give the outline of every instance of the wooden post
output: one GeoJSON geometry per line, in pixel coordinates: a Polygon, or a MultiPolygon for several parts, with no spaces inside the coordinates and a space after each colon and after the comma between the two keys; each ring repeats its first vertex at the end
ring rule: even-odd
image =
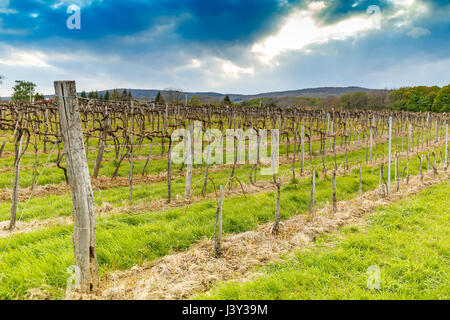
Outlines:
{"type": "Polygon", "coordinates": [[[221,255],[222,230],[222,223],[223,201],[223,186],[220,186],[219,193],[219,201],[217,210],[216,215],[215,228],[214,232],[215,236],[215,247],[214,245],[215,256],[218,257],[221,255]]]}
{"type": "Polygon", "coordinates": [[[131,112],[131,124],[130,145],[130,154],[129,159],[130,163],[129,182],[129,202],[131,206],[133,203],[133,185],[134,157],[134,105],[132,100],[131,102],[130,110],[131,112]]]}
{"type": "Polygon", "coordinates": [[[301,125],[301,174],[305,173],[304,172],[304,164],[305,152],[304,148],[305,130],[305,126],[303,125],[301,125]]]}
{"type": "Polygon", "coordinates": [[[23,144],[23,134],[24,133],[20,132],[20,137],[16,137],[19,139],[18,146],[16,142],[15,148],[15,152],[14,173],[14,181],[12,197],[11,213],[10,220],[9,230],[14,230],[16,225],[17,208],[18,202],[18,189],[19,185],[20,165],[20,161],[23,154],[22,148],[23,144]]]}
{"type": "Polygon", "coordinates": [[[439,138],[438,129],[438,121],[439,120],[435,119],[435,142],[438,142],[438,136],[439,138]]]}
{"type": "Polygon", "coordinates": [[[275,213],[275,220],[274,225],[272,228],[272,233],[276,234],[277,233],[279,232],[280,218],[280,210],[281,190],[281,182],[279,177],[276,182],[277,191],[277,195],[275,213]]]}
{"type": "Polygon", "coordinates": [[[391,188],[390,184],[391,180],[391,155],[392,137],[392,117],[393,116],[389,117],[389,137],[388,156],[388,165],[387,184],[387,194],[390,195],[391,188]]]}
{"type": "Polygon", "coordinates": [[[446,124],[446,130],[445,147],[445,169],[447,169],[449,163],[448,160],[448,124],[446,124]]]}
{"type": "Polygon", "coordinates": [[[372,118],[372,122],[370,126],[370,151],[369,155],[370,163],[372,163],[373,157],[373,132],[375,124],[375,117],[373,114],[372,118]]]}
{"type": "Polygon", "coordinates": [[[194,124],[191,119],[189,124],[188,139],[187,150],[184,151],[187,152],[187,158],[186,156],[187,162],[186,179],[185,192],[185,198],[186,200],[190,197],[191,191],[192,176],[193,166],[193,156],[194,128],[194,124]]]}
{"type": "Polygon", "coordinates": [[[333,194],[332,196],[333,210],[334,215],[337,211],[337,198],[336,181],[336,170],[333,171],[332,182],[332,184],[333,194]]]}
{"type": "Polygon", "coordinates": [[[169,205],[171,202],[171,186],[172,174],[171,169],[172,171],[171,161],[172,143],[172,139],[170,135],[169,137],[169,147],[167,159],[168,163],[167,180],[168,201],[169,205]]]}
{"type": "Polygon", "coordinates": [[[65,150],[69,183],[73,201],[74,229],[73,240],[75,259],[77,283],[77,288],[83,292],[87,293],[95,291],[98,287],[98,273],[96,249],[96,226],[94,200],[91,182],[87,162],[80,118],[78,111],[77,91],[76,90],[75,81],[55,81],[55,94],[58,107],[63,145],[65,150]]]}

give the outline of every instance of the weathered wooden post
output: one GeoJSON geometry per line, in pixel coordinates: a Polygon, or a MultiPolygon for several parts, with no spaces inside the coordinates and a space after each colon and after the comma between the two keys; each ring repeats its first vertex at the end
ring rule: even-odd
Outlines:
{"type": "Polygon", "coordinates": [[[370,163],[372,163],[373,157],[373,133],[375,125],[375,117],[373,114],[372,119],[372,121],[370,127],[370,153],[369,155],[370,163]]]}
{"type": "Polygon", "coordinates": [[[132,100],[131,102],[130,110],[131,114],[131,123],[130,144],[130,149],[129,160],[130,164],[129,181],[129,202],[131,206],[133,203],[133,182],[134,162],[134,105],[132,100]]]}
{"type": "Polygon", "coordinates": [[[337,198],[336,181],[336,170],[333,171],[332,179],[332,183],[331,183],[333,191],[332,197],[333,209],[333,211],[334,215],[337,211],[337,198]]]}
{"type": "Polygon", "coordinates": [[[438,119],[435,119],[435,142],[438,142],[438,136],[439,138],[438,129],[438,119]]]}
{"type": "Polygon", "coordinates": [[[281,190],[281,182],[279,177],[276,182],[277,191],[277,195],[275,213],[275,221],[271,231],[272,233],[276,234],[279,232],[280,218],[280,210],[281,190]]]}
{"type": "Polygon", "coordinates": [[[19,132],[17,139],[19,139],[18,144],[16,140],[15,149],[14,174],[14,181],[12,197],[11,214],[10,219],[9,230],[14,230],[16,225],[17,208],[18,202],[18,190],[19,184],[20,166],[20,162],[23,155],[25,151],[22,151],[23,141],[23,132],[19,132]]]}
{"type": "Polygon", "coordinates": [[[303,125],[301,125],[301,174],[305,173],[304,172],[304,164],[305,152],[304,148],[305,130],[305,126],[303,125]]]}
{"type": "Polygon", "coordinates": [[[219,193],[219,200],[218,207],[216,212],[215,231],[214,229],[215,239],[215,247],[214,245],[215,256],[218,257],[221,255],[222,230],[222,223],[223,201],[223,186],[220,186],[219,193]]]}
{"type": "Polygon", "coordinates": [[[446,124],[446,131],[445,148],[445,169],[449,168],[448,167],[449,162],[448,161],[448,124],[446,124]]]}
{"type": "Polygon", "coordinates": [[[189,129],[187,133],[187,141],[188,141],[186,150],[187,154],[186,160],[187,162],[186,178],[185,193],[185,199],[189,199],[191,192],[192,175],[193,167],[193,154],[194,124],[191,119],[189,125],[189,129]]]}
{"type": "Polygon", "coordinates": [[[390,195],[391,187],[390,185],[391,181],[391,154],[392,136],[392,116],[390,116],[389,119],[389,137],[388,156],[388,165],[387,184],[387,194],[390,195]]]}
{"type": "Polygon", "coordinates": [[[68,175],[74,210],[73,211],[74,228],[73,241],[75,258],[77,287],[80,291],[86,293],[95,291],[98,287],[98,271],[96,249],[96,222],[93,192],[87,162],[80,118],[78,111],[77,91],[76,90],[75,81],[55,81],[54,85],[59,114],[61,131],[63,144],[65,150],[68,175]]]}

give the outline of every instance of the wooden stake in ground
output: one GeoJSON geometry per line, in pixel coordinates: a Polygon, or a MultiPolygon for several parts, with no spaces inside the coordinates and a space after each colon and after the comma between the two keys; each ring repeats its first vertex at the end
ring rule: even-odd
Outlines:
{"type": "Polygon", "coordinates": [[[446,124],[446,131],[445,148],[445,170],[447,170],[449,162],[448,161],[448,124],[446,124]]]}
{"type": "Polygon", "coordinates": [[[220,186],[219,193],[219,201],[217,210],[216,215],[215,228],[214,232],[215,238],[215,247],[214,245],[215,256],[218,257],[221,255],[222,230],[222,223],[223,201],[223,186],[220,186]]]}
{"type": "Polygon", "coordinates": [[[373,157],[373,132],[375,124],[375,117],[373,114],[372,118],[372,122],[370,126],[370,153],[369,160],[370,158],[370,163],[372,163],[373,157]]]}
{"type": "Polygon", "coordinates": [[[171,161],[172,143],[172,139],[169,135],[169,148],[167,158],[168,163],[167,176],[167,182],[168,200],[169,205],[171,202],[171,190],[172,170],[171,161]]]}
{"type": "Polygon", "coordinates": [[[305,126],[303,125],[301,125],[301,174],[305,173],[304,172],[304,168],[305,152],[304,146],[305,132],[305,126]]]}
{"type": "Polygon", "coordinates": [[[133,181],[134,161],[134,105],[132,100],[131,103],[131,123],[130,144],[130,151],[129,160],[130,164],[129,181],[129,202],[131,206],[133,203],[133,181]]]}
{"type": "Polygon", "coordinates": [[[391,156],[392,138],[392,117],[389,117],[389,137],[388,156],[388,164],[387,183],[387,194],[390,195],[391,191],[391,156]]]}
{"type": "Polygon", "coordinates": [[[280,210],[281,190],[281,182],[279,177],[276,182],[277,192],[276,206],[275,213],[275,221],[271,231],[272,233],[276,234],[279,232],[280,218],[280,210]]]}
{"type": "Polygon", "coordinates": [[[20,176],[20,162],[24,152],[22,149],[23,145],[23,132],[18,132],[17,140],[15,146],[15,150],[14,173],[14,181],[12,197],[11,214],[10,219],[9,230],[14,230],[16,225],[17,208],[18,200],[19,174],[20,176]]]}
{"type": "Polygon", "coordinates": [[[336,214],[337,212],[337,198],[336,181],[336,170],[333,171],[332,181],[332,185],[333,193],[332,197],[333,209],[333,213],[336,214]]]}
{"type": "Polygon", "coordinates": [[[186,175],[185,196],[185,200],[189,199],[191,192],[192,175],[193,167],[193,155],[194,133],[194,124],[191,119],[189,125],[189,129],[187,133],[187,137],[184,137],[188,140],[187,146],[187,150],[184,151],[187,152],[186,160],[187,164],[186,175]]]}
{"type": "Polygon", "coordinates": [[[66,155],[67,169],[74,210],[73,209],[74,230],[73,241],[75,258],[77,287],[81,292],[86,293],[95,291],[98,287],[98,273],[96,249],[96,222],[93,192],[88,168],[80,118],[78,111],[79,109],[75,81],[56,81],[54,85],[60,120],[60,125],[63,143],[66,155]]]}

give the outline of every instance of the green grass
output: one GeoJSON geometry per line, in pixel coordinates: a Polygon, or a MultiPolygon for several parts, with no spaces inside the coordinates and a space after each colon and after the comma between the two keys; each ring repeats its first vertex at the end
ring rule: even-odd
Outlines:
{"type": "MultiPolygon", "coordinates": [[[[146,211],[140,216],[117,215],[113,217],[99,218],[97,237],[100,274],[104,275],[108,271],[128,268],[170,253],[186,249],[194,243],[206,237],[211,237],[214,229],[215,207],[215,200],[206,200],[192,205],[185,213],[185,207],[156,212],[146,211]]],[[[73,263],[73,254],[71,237],[73,226],[63,227],[53,227],[25,234],[19,234],[14,237],[0,265],[0,298],[5,299],[24,298],[28,289],[46,284],[52,286],[55,298],[62,296],[67,277],[66,270],[73,263]]],[[[253,195],[232,197],[224,200],[223,231],[228,234],[237,233],[255,229],[259,225],[273,220],[276,192],[268,192],[253,195]]],[[[285,184],[282,189],[281,200],[281,213],[282,220],[307,211],[310,187],[309,178],[300,181],[297,189],[291,184],[285,184]]],[[[350,199],[359,194],[359,170],[353,170],[349,175],[337,177],[338,200],[350,199]]],[[[332,193],[330,179],[317,182],[316,207],[322,207],[330,201],[332,193]]],[[[363,168],[365,191],[376,188],[378,184],[378,177],[371,174],[371,168],[363,168]]],[[[9,239],[0,239],[0,252],[4,250],[9,239]]]]}
{"type": "MultiPolygon", "coordinates": [[[[185,214],[185,208],[180,208],[154,212],[147,210],[140,212],[140,216],[131,217],[124,214],[98,219],[98,256],[101,276],[112,270],[123,269],[163,256],[172,252],[186,249],[194,243],[213,234],[215,211],[215,200],[207,200],[193,204],[185,214]]],[[[48,285],[53,297],[61,299],[68,275],[67,268],[73,264],[72,233],[72,226],[46,228],[26,234],[19,234],[14,237],[0,265],[0,299],[17,299],[24,298],[28,289],[48,285]]],[[[264,223],[273,220],[275,197],[275,192],[267,192],[243,197],[235,197],[224,200],[224,232],[230,234],[251,230],[264,223]]],[[[52,195],[32,199],[24,216],[24,221],[70,215],[72,208],[70,194],[52,195]]],[[[291,184],[284,184],[281,200],[281,215],[283,219],[303,213],[307,210],[310,188],[309,178],[302,178],[297,189],[291,184]]],[[[337,177],[338,201],[357,196],[359,185],[359,172],[354,170],[345,176],[337,177]]],[[[134,196],[136,203],[166,198],[166,183],[162,182],[136,188],[134,196]]],[[[122,188],[111,188],[95,194],[96,205],[100,205],[103,201],[111,203],[115,207],[127,206],[127,191],[122,188]]],[[[317,182],[316,207],[321,207],[331,200],[331,188],[330,179],[317,182]]],[[[378,184],[378,172],[363,164],[364,191],[376,188],[378,184]]],[[[62,170],[55,168],[47,168],[39,184],[48,184],[62,181],[62,170]]],[[[225,184],[230,173],[229,167],[212,174],[217,184],[225,184]]],[[[173,180],[173,195],[184,194],[184,177],[173,180]]],[[[166,159],[152,161],[150,165],[151,173],[156,173],[166,168],[166,159]]],[[[10,203],[6,201],[0,204],[0,220],[8,220],[10,203]]],[[[235,174],[248,183],[249,165],[239,167],[235,174]]],[[[27,186],[31,180],[31,170],[24,170],[21,174],[21,186],[27,186]]],[[[10,172],[0,174],[0,185],[5,186],[13,180],[10,172]]],[[[418,170],[417,158],[410,161],[410,174],[416,174],[418,170]]],[[[105,175],[112,174],[113,166],[111,161],[106,163],[102,169],[105,175]]],[[[128,172],[128,162],[124,162],[119,174],[126,176],[128,172]]],[[[290,165],[283,165],[280,174],[290,175],[290,165]]],[[[349,152],[349,163],[356,163],[356,151],[349,152]]],[[[0,239],[0,253],[4,250],[9,239],[0,239]]],[[[330,169],[334,160],[329,155],[325,161],[330,169]]],[[[321,159],[315,158],[312,165],[320,167],[321,159]]],[[[343,162],[345,156],[341,153],[337,158],[339,164],[343,162]]],[[[360,150],[360,159],[364,159],[364,150],[360,150]]],[[[193,180],[198,180],[204,174],[197,174],[193,180]]],[[[42,163],[48,155],[40,155],[42,163]]],[[[0,159],[5,165],[10,159],[0,159]]],[[[210,185],[207,192],[213,192],[210,185]]],[[[25,204],[20,202],[19,209],[25,204]]],[[[404,159],[401,163],[401,169],[404,164],[404,159]]],[[[297,169],[299,165],[297,156],[297,169]]]]}
{"type": "Polygon", "coordinates": [[[297,251],[293,257],[288,257],[284,262],[272,264],[262,269],[264,275],[252,281],[241,283],[232,281],[222,284],[211,290],[210,294],[201,294],[196,298],[215,299],[371,299],[450,299],[450,197],[450,182],[446,181],[398,203],[380,208],[370,217],[368,226],[362,230],[357,227],[344,227],[338,235],[321,237],[313,249],[304,249],[297,251]],[[369,289],[366,284],[369,276],[367,271],[370,266],[377,266],[381,269],[380,289],[369,289]]]}
{"type": "MultiPolygon", "coordinates": [[[[29,203],[22,221],[39,220],[62,216],[67,216],[72,214],[71,198],[70,193],[59,195],[47,195],[39,197],[33,197],[29,203]]],[[[166,181],[149,185],[137,185],[134,189],[134,203],[137,204],[148,201],[167,198],[167,188],[166,181]]],[[[120,208],[128,205],[128,197],[123,195],[127,192],[126,188],[111,188],[100,191],[94,189],[95,204],[100,207],[104,201],[113,205],[114,208],[120,208]]],[[[216,185],[226,184],[230,173],[231,168],[229,167],[222,167],[210,172],[210,176],[215,180],[216,185]]],[[[48,181],[59,181],[59,178],[63,179],[61,170],[57,168],[46,168],[43,173],[39,184],[48,184],[48,181]]],[[[184,176],[172,180],[172,196],[175,197],[178,195],[184,197],[185,180],[184,176]]],[[[236,170],[235,174],[243,183],[250,183],[249,179],[250,165],[241,165],[236,170]]],[[[0,220],[9,220],[11,201],[5,201],[0,204],[0,220]]],[[[167,160],[155,160],[150,163],[151,170],[157,172],[166,168],[167,164],[167,160]]],[[[280,165],[280,176],[291,176],[291,164],[280,165]]],[[[410,175],[417,175],[418,159],[413,157],[410,161],[410,175]]],[[[21,183],[28,185],[31,180],[31,171],[21,172],[21,183]]],[[[12,184],[13,178],[7,173],[0,174],[0,184],[7,181],[12,184]]],[[[348,159],[350,164],[357,162],[357,151],[348,152],[348,159]]],[[[327,156],[325,164],[330,171],[334,165],[334,160],[332,156],[327,156]]],[[[312,161],[314,167],[321,169],[321,158],[314,158],[312,161]]],[[[337,159],[338,165],[342,164],[345,159],[345,154],[338,154],[337,159]]],[[[194,175],[193,182],[197,181],[204,177],[204,173],[201,172],[194,175]]],[[[126,161],[121,169],[123,175],[125,175],[129,165],[126,161]]],[[[406,160],[404,159],[399,162],[400,172],[406,165],[406,160]]],[[[271,180],[272,178],[268,176],[262,176],[258,174],[258,180],[271,180]]],[[[20,201],[18,207],[20,212],[25,205],[25,201],[20,201]]],[[[201,190],[203,184],[199,184],[195,191],[197,195],[201,190]]],[[[207,189],[207,193],[214,192],[210,182],[207,189]]],[[[359,156],[361,160],[363,157],[363,151],[359,151],[359,156]]],[[[378,176],[378,171],[374,169],[373,174],[378,176]]],[[[300,165],[297,158],[297,173],[300,165]]],[[[178,170],[174,168],[173,175],[177,174],[178,170]]],[[[308,178],[302,178],[306,181],[308,178]]],[[[307,169],[309,164],[306,164],[307,169]]]]}

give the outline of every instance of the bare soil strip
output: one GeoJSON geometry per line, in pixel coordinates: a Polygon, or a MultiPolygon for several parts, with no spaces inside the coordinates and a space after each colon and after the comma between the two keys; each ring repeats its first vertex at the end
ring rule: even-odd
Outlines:
{"type": "Polygon", "coordinates": [[[234,235],[225,236],[223,240],[223,257],[216,259],[213,254],[213,240],[207,239],[201,241],[186,251],[166,256],[156,260],[143,266],[137,266],[125,271],[117,271],[107,275],[103,281],[98,295],[83,295],[73,292],[69,292],[66,299],[187,299],[192,293],[205,292],[220,282],[232,279],[240,281],[244,281],[258,275],[254,268],[275,261],[279,260],[281,254],[287,254],[303,246],[313,245],[313,241],[319,234],[335,232],[339,226],[364,222],[364,216],[378,207],[395,202],[417,193],[430,186],[448,180],[450,176],[449,172],[442,172],[435,178],[432,173],[424,173],[424,183],[420,184],[419,176],[411,177],[409,185],[401,184],[399,192],[394,193],[388,197],[381,199],[377,189],[364,194],[362,204],[359,199],[338,202],[338,210],[337,214],[332,214],[330,205],[318,211],[313,219],[306,215],[297,216],[288,220],[284,221],[280,234],[274,236],[270,232],[273,223],[267,223],[256,230],[234,235]]]}

